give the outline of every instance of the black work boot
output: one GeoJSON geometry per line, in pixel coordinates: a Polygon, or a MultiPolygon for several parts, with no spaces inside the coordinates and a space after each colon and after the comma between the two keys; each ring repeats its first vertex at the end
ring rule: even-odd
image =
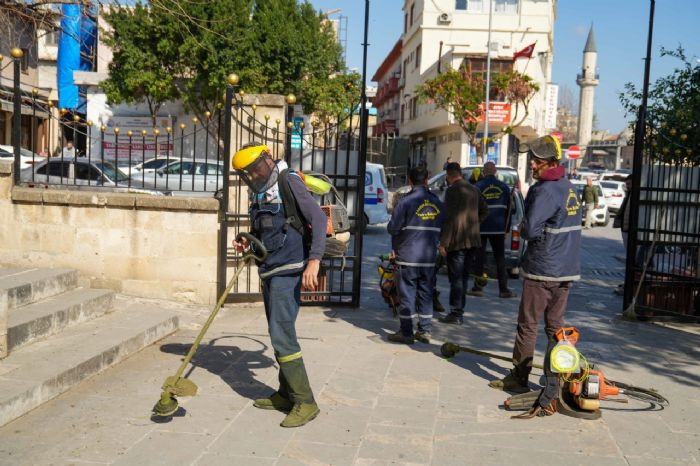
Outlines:
{"type": "Polygon", "coordinates": [[[443,317],[440,317],[438,320],[443,323],[457,325],[462,325],[463,321],[463,317],[459,315],[453,313],[449,313],[449,314],[443,317]]]}
{"type": "Polygon", "coordinates": [[[436,312],[441,313],[445,311],[445,309],[442,305],[439,299],[439,295],[440,295],[439,291],[435,290],[435,291],[432,298],[433,302],[433,308],[434,312],[436,312]]]}
{"type": "Polygon", "coordinates": [[[388,335],[387,340],[393,343],[407,344],[412,345],[416,341],[413,335],[408,336],[403,334],[401,330],[400,330],[395,333],[388,335]]]}
{"type": "Polygon", "coordinates": [[[503,378],[494,380],[489,383],[489,387],[499,390],[516,393],[524,393],[529,391],[527,378],[522,378],[517,376],[514,370],[512,370],[503,378]]]}

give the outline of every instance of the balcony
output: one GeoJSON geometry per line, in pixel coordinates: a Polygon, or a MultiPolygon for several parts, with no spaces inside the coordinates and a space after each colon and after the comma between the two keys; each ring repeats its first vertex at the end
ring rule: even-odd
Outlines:
{"type": "Polygon", "coordinates": [[[399,78],[397,77],[393,77],[388,80],[388,82],[385,86],[386,92],[387,97],[393,96],[399,92],[399,78]]]}

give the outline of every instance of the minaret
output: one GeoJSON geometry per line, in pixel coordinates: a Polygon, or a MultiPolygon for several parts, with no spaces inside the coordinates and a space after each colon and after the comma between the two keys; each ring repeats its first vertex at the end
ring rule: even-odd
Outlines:
{"type": "Polygon", "coordinates": [[[596,72],[597,52],[594,39],[593,26],[591,26],[583,53],[583,61],[582,72],[577,77],[577,83],[580,87],[580,96],[578,126],[577,143],[579,146],[582,154],[585,154],[585,147],[590,143],[592,132],[592,126],[594,111],[594,97],[595,87],[599,84],[598,76],[596,72]]]}

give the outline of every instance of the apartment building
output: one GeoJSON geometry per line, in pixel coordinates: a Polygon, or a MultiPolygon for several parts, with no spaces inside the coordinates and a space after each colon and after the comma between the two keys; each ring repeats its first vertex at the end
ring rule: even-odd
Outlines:
{"type": "MultiPolygon", "coordinates": [[[[417,86],[449,68],[470,67],[473,72],[486,73],[489,17],[491,13],[491,72],[516,70],[532,77],[540,85],[540,90],[531,101],[528,116],[512,135],[494,142],[488,149],[488,159],[498,163],[516,166],[524,177],[526,160],[517,153],[517,143],[545,133],[548,85],[550,85],[553,56],[553,31],[556,12],[556,0],[403,0],[404,30],[399,41],[401,60],[396,62],[396,45],[375,75],[380,88],[386,87],[386,100],[380,99],[378,128],[392,127],[389,121],[399,116],[396,125],[402,136],[410,139],[410,158],[413,164],[425,159],[431,172],[440,171],[447,156],[463,164],[476,163],[476,152],[450,113],[436,108],[433,104],[419,102],[414,91],[417,86]],[[514,59],[514,54],[534,44],[530,57],[514,59]],[[391,112],[398,101],[398,111],[391,112]],[[397,91],[392,87],[396,81],[397,91]]],[[[489,119],[489,134],[493,134],[511,122],[517,110],[521,118],[524,108],[509,108],[508,102],[489,105],[493,115],[489,119]],[[509,113],[497,111],[508,107],[509,113]]],[[[477,128],[483,132],[483,122],[477,128]]]]}

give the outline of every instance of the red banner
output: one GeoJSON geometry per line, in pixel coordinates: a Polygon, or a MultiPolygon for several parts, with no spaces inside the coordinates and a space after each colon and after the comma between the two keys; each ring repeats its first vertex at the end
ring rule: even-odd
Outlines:
{"type": "MultiPolygon", "coordinates": [[[[498,124],[510,124],[511,120],[511,104],[503,102],[489,102],[489,124],[493,123],[498,124]]],[[[481,113],[477,121],[480,122],[484,122],[485,118],[485,105],[483,102],[479,107],[481,113]]]]}

